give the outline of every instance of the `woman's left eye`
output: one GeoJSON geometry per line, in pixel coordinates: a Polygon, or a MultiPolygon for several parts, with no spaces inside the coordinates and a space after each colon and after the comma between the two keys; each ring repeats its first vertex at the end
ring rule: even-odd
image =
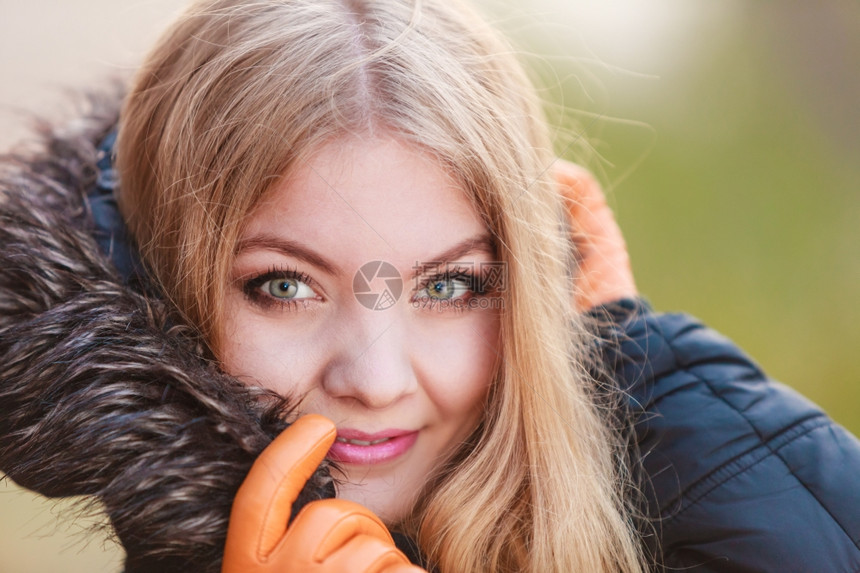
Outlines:
{"type": "Polygon", "coordinates": [[[425,287],[418,292],[416,296],[417,300],[440,301],[444,301],[457,299],[461,298],[471,291],[471,281],[466,277],[446,278],[434,278],[427,282],[425,287]]]}

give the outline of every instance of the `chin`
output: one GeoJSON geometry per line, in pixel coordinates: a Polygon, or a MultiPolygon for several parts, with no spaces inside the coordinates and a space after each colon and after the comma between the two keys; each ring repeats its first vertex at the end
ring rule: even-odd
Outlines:
{"type": "Polygon", "coordinates": [[[362,491],[371,488],[369,484],[346,483],[345,478],[336,479],[337,483],[336,489],[337,493],[335,497],[355,502],[369,509],[388,526],[400,522],[408,516],[411,510],[414,500],[410,498],[404,501],[408,503],[400,503],[396,501],[404,498],[403,492],[388,490],[382,491],[362,491]]]}

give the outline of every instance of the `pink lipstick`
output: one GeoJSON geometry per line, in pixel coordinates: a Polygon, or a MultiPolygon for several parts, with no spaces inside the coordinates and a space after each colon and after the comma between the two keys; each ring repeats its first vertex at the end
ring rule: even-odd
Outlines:
{"type": "Polygon", "coordinates": [[[418,431],[414,431],[391,429],[373,433],[372,434],[352,429],[339,429],[336,440],[329,451],[329,456],[332,460],[346,464],[365,465],[380,464],[394,459],[400,456],[410,449],[418,437],[418,431]]]}

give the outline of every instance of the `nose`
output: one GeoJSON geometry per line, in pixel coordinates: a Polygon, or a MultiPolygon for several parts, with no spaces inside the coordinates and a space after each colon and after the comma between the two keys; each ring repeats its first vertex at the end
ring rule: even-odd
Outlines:
{"type": "Polygon", "coordinates": [[[370,409],[383,409],[396,403],[416,390],[418,383],[408,349],[408,333],[405,324],[394,316],[396,312],[361,309],[359,318],[344,326],[339,347],[334,352],[324,371],[322,382],[323,389],[329,396],[340,399],[351,399],[370,409]]]}

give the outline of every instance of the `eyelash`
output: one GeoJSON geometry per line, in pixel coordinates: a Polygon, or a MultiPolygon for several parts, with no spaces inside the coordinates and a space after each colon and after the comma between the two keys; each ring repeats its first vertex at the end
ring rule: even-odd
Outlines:
{"type": "MultiPolygon", "coordinates": [[[[266,283],[273,280],[295,280],[306,284],[316,291],[316,283],[307,273],[301,272],[294,268],[283,268],[273,267],[267,272],[249,279],[242,284],[242,290],[247,299],[253,303],[265,309],[277,307],[287,311],[298,310],[300,305],[305,308],[310,299],[282,299],[262,293],[261,287],[266,283]]],[[[419,285],[418,292],[426,290],[434,283],[442,281],[460,281],[466,284],[470,297],[480,297],[488,294],[484,277],[473,272],[471,267],[453,267],[424,279],[419,285]]],[[[455,300],[462,300],[463,296],[455,299],[433,299],[426,296],[420,303],[421,309],[435,310],[438,305],[455,300]]],[[[449,305],[444,309],[459,312],[469,309],[461,305],[449,305]]]]}
{"type": "MultiPolygon", "coordinates": [[[[486,283],[483,276],[474,273],[470,267],[453,267],[429,277],[422,281],[418,290],[422,291],[427,289],[434,283],[442,281],[460,281],[466,284],[470,296],[467,298],[485,296],[487,293],[486,283]]],[[[448,303],[454,300],[463,300],[463,297],[448,299],[440,299],[426,298],[421,301],[421,309],[435,310],[438,305],[448,303]]],[[[461,305],[454,305],[448,304],[445,309],[460,312],[469,309],[461,305]]]]}
{"type": "Polygon", "coordinates": [[[254,277],[244,282],[242,289],[247,299],[265,309],[277,307],[283,310],[297,310],[301,306],[306,306],[309,299],[282,299],[262,293],[261,287],[266,283],[272,280],[295,280],[306,284],[316,291],[316,284],[309,275],[294,268],[284,268],[272,267],[268,272],[254,277]]]}

